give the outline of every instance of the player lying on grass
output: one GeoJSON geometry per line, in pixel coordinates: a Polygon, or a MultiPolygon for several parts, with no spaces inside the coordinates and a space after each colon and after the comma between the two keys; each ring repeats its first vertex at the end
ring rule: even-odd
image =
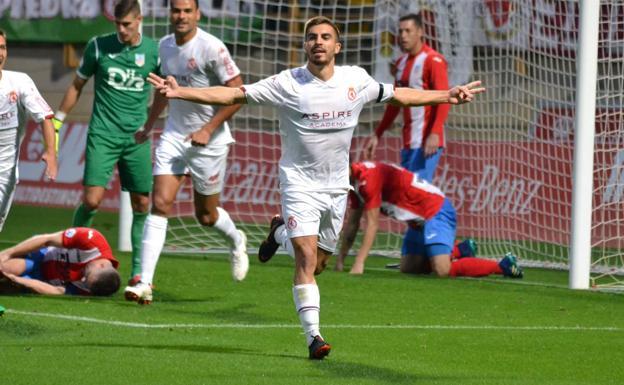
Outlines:
{"type": "Polygon", "coordinates": [[[379,162],[351,163],[350,178],[354,188],[349,197],[350,208],[337,263],[342,265],[346,256],[354,241],[363,215],[366,221],[362,243],[350,272],[360,274],[364,272],[364,266],[378,230],[380,213],[405,222],[416,230],[404,239],[400,268],[401,272],[415,274],[427,274],[432,272],[441,277],[469,276],[475,277],[499,274],[515,278],[522,278],[523,274],[522,269],[517,265],[515,256],[509,253],[498,262],[469,256],[457,259],[457,250],[453,251],[456,229],[456,213],[452,204],[442,191],[408,170],[396,165],[379,162]]]}
{"type": "Polygon", "coordinates": [[[458,104],[468,103],[485,90],[479,81],[441,91],[395,88],[391,85],[377,82],[358,66],[335,66],[335,56],[341,51],[340,32],[335,23],[325,17],[317,16],[307,21],[304,27],[303,45],[308,61],[304,66],[283,71],[276,75],[239,88],[227,87],[188,88],[178,86],[176,79],[170,76],[165,79],[151,73],[148,81],[167,98],[188,100],[197,103],[223,105],[242,104],[268,105],[278,108],[281,139],[281,156],[279,167],[281,207],[288,224],[287,232],[292,244],[295,266],[292,293],[295,305],[306,339],[310,359],[322,359],[329,354],[331,347],[322,337],[320,331],[320,292],[314,274],[328,259],[335,250],[343,220],[349,187],[348,172],[348,158],[352,135],[364,105],[368,103],[391,103],[404,106],[413,105],[458,104]]]}
{"type": "Polygon", "coordinates": [[[48,295],[60,295],[64,294],[106,296],[114,294],[120,288],[120,276],[117,270],[119,264],[112,254],[111,248],[102,234],[94,229],[77,227],[50,234],[36,235],[12,247],[0,252],[0,273],[4,276],[0,280],[0,293],[11,293],[25,291],[48,295]]]}

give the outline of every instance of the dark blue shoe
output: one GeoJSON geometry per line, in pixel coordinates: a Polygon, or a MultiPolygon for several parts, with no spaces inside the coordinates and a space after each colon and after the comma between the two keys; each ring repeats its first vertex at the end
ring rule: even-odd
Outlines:
{"type": "Polygon", "coordinates": [[[309,347],[309,358],[316,360],[321,360],[325,358],[329,354],[331,350],[331,346],[327,343],[319,336],[315,336],[313,341],[309,347]]]}
{"type": "Polygon", "coordinates": [[[458,242],[456,245],[460,253],[460,257],[458,258],[471,257],[475,257],[477,254],[477,244],[475,240],[471,238],[469,238],[462,241],[463,242],[458,242]]]}
{"type": "Polygon", "coordinates": [[[514,278],[523,278],[523,271],[519,265],[518,267],[516,256],[510,252],[505,255],[499,263],[499,267],[502,269],[504,276],[514,278]]]}

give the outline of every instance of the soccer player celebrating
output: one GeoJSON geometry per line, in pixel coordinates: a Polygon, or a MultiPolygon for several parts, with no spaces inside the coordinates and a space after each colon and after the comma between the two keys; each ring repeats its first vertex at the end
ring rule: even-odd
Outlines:
{"type": "Polygon", "coordinates": [[[149,206],[149,194],[152,190],[151,161],[151,146],[149,141],[137,143],[133,135],[147,122],[147,105],[151,92],[151,87],[145,80],[149,72],[159,72],[158,48],[155,41],[139,33],[142,18],[137,0],[121,0],[115,5],[114,14],[117,32],[92,38],[87,45],[75,78],[66,91],[60,107],[55,116],[55,128],[60,129],[67,114],[74,108],[88,79],[93,76],[95,97],[87,138],[83,184],[84,188],[82,203],[74,213],[73,226],[90,226],[101,202],[113,172],[114,164],[118,165],[122,190],[130,192],[133,217],[131,228],[132,258],[131,280],[136,280],[140,270],[140,255],[141,237],[149,206]]]}
{"type": "Polygon", "coordinates": [[[114,294],[120,287],[120,277],[116,269],[119,263],[114,257],[110,247],[104,236],[95,229],[87,228],[71,228],[57,233],[36,235],[8,249],[0,251],[0,273],[8,280],[10,285],[0,285],[0,292],[11,291],[16,288],[20,290],[26,289],[38,294],[59,295],[65,294],[106,296],[114,294]]]}
{"type": "MultiPolygon", "coordinates": [[[[169,115],[155,155],[153,204],[144,228],[141,261],[141,281],[136,285],[128,286],[125,290],[125,298],[144,304],[152,301],[151,285],[158,260],[165,241],[168,218],[178,191],[184,181],[185,174],[190,173],[193,182],[195,211],[197,219],[202,225],[211,227],[224,236],[231,246],[231,265],[233,280],[240,281],[245,278],[249,265],[246,249],[246,235],[238,230],[227,212],[219,206],[220,193],[223,187],[229,145],[234,142],[226,121],[239,109],[240,105],[219,108],[173,99],[169,104],[169,115]]],[[[170,19],[174,32],[160,40],[160,55],[163,74],[172,76],[187,87],[205,87],[213,85],[224,85],[230,87],[240,87],[242,83],[240,72],[223,43],[215,37],[197,27],[200,16],[197,0],[173,0],[170,4],[170,19]]],[[[159,110],[153,109],[145,129],[136,136],[139,142],[149,135],[150,123],[158,117],[159,110]]],[[[158,94],[157,103],[162,108],[167,102],[166,98],[158,94]]]]}
{"type": "Polygon", "coordinates": [[[415,231],[404,240],[400,268],[403,273],[422,274],[433,272],[440,277],[452,277],[461,276],[478,277],[493,274],[500,274],[514,278],[522,278],[523,272],[516,262],[516,257],[510,252],[498,262],[490,260],[471,257],[455,259],[451,258],[456,229],[456,219],[455,210],[451,203],[440,190],[423,179],[418,175],[398,166],[377,162],[351,163],[351,179],[355,189],[350,194],[350,213],[337,260],[342,263],[353,243],[360,225],[360,219],[364,213],[366,221],[363,239],[351,272],[360,273],[364,271],[365,261],[372,246],[377,232],[380,212],[395,219],[407,222],[415,231]]]}
{"type": "Polygon", "coordinates": [[[54,113],[40,94],[31,78],[26,73],[4,70],[7,58],[7,38],[4,31],[0,29],[0,231],[1,231],[10,209],[18,177],[17,169],[22,132],[26,123],[26,112],[42,126],[45,147],[42,159],[46,164],[46,176],[51,180],[55,179],[57,172],[57,162],[55,146],[54,128],[51,119],[54,113]]]}
{"type": "Polygon", "coordinates": [[[240,88],[219,87],[199,88],[179,87],[173,77],[162,78],[151,74],[149,81],[167,97],[193,101],[198,103],[226,105],[240,103],[272,105],[279,110],[282,152],[279,164],[279,175],[282,210],[295,259],[293,295],[295,306],[305,334],[311,359],[323,359],[332,348],[321,336],[319,323],[320,295],[314,275],[325,266],[329,257],[335,250],[343,219],[349,187],[349,149],[353,132],[364,104],[371,102],[390,102],[402,105],[419,105],[449,103],[458,104],[471,101],[474,95],[484,91],[478,82],[444,91],[425,91],[402,88],[395,89],[392,85],[378,83],[361,68],[353,66],[335,66],[335,56],[341,49],[339,29],[330,19],[320,16],[307,20],[304,29],[304,48],[308,61],[304,66],[284,71],[277,75],[240,88]]]}

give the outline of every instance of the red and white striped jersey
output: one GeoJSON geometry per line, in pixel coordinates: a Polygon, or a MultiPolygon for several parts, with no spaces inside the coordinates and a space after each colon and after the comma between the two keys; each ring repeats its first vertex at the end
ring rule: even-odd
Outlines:
{"type": "Polygon", "coordinates": [[[421,221],[429,219],[439,212],[446,197],[441,190],[418,177],[419,176],[397,165],[377,162],[352,163],[352,178],[354,182],[354,190],[350,197],[350,206],[357,209],[361,207],[365,210],[380,208],[382,213],[395,219],[403,221],[421,221]]]}
{"type": "Polygon", "coordinates": [[[104,258],[110,260],[113,266],[117,269],[119,262],[114,257],[110,246],[104,236],[98,231],[94,229],[77,227],[65,230],[62,236],[62,241],[63,247],[48,247],[41,264],[41,271],[43,280],[57,286],[64,286],[68,284],[72,284],[77,287],[84,289],[84,285],[81,281],[84,276],[84,268],[86,264],[100,258],[104,258]]]}
{"type": "MultiPolygon", "coordinates": [[[[446,61],[444,57],[424,43],[421,51],[415,55],[405,54],[398,58],[395,64],[396,68],[395,81],[396,87],[407,87],[422,90],[445,90],[449,89],[446,61]]],[[[441,104],[436,106],[402,107],[404,124],[402,134],[405,149],[416,149],[421,147],[425,139],[432,133],[438,134],[440,138],[439,147],[445,146],[444,130],[444,124],[450,109],[450,104],[441,104]]],[[[401,110],[401,107],[388,105],[382,119],[375,130],[377,137],[381,137],[384,132],[391,127],[394,120],[401,110]]]]}

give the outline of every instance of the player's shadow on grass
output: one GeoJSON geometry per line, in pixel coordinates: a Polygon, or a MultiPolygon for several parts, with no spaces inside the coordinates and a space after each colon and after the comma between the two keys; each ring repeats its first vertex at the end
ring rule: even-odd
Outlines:
{"type": "Polygon", "coordinates": [[[445,380],[450,383],[461,383],[467,379],[463,376],[426,376],[410,373],[358,363],[341,361],[336,359],[330,355],[328,359],[320,362],[314,362],[315,367],[328,373],[329,378],[337,378],[352,379],[355,384],[359,379],[364,380],[381,383],[407,384],[430,383],[436,381],[445,380]]]}

